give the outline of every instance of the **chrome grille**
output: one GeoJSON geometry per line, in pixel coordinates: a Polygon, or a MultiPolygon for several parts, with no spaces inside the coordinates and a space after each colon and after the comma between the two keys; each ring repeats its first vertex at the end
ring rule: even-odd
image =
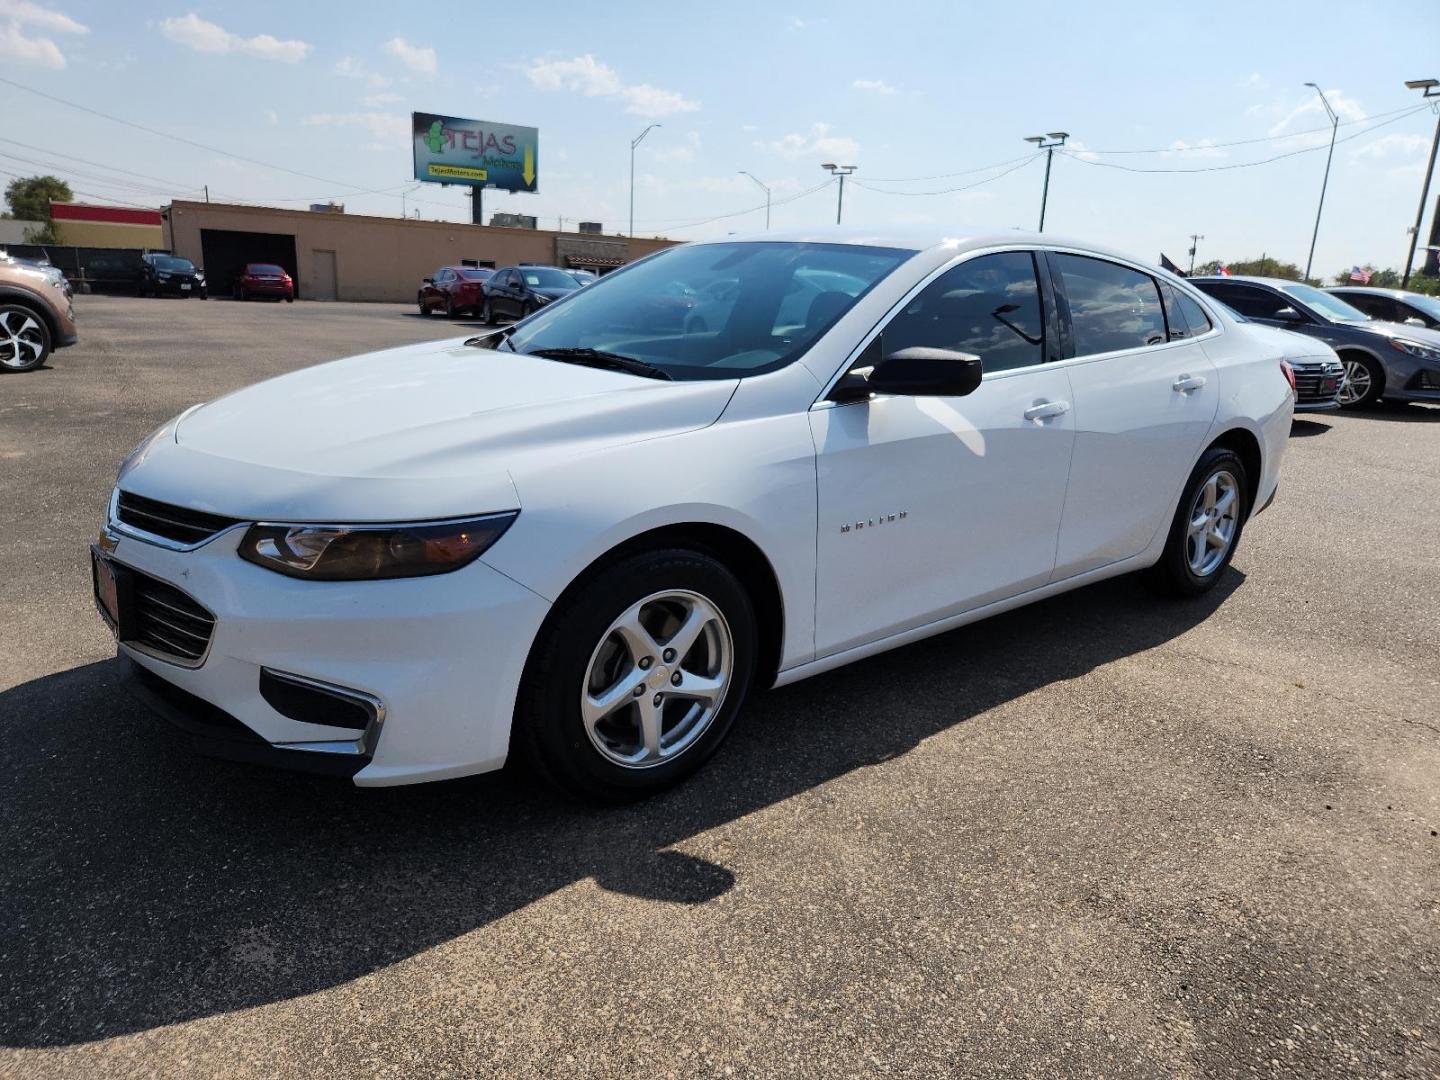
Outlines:
{"type": "Polygon", "coordinates": [[[125,643],[141,646],[161,657],[188,666],[199,666],[207,653],[215,621],[214,616],[196,601],[175,587],[132,569],[130,600],[133,607],[129,618],[122,620],[127,629],[125,643]]]}
{"type": "Polygon", "coordinates": [[[115,515],[118,521],[134,529],[184,545],[193,546],[204,542],[225,529],[237,524],[239,520],[168,504],[121,491],[116,500],[115,515]]]}
{"type": "Polygon", "coordinates": [[[1331,400],[1338,391],[1339,381],[1335,391],[1321,392],[1320,387],[1322,379],[1332,376],[1338,380],[1343,378],[1343,365],[1338,361],[1321,360],[1317,361],[1290,361],[1295,376],[1297,400],[1302,402],[1331,400]]]}

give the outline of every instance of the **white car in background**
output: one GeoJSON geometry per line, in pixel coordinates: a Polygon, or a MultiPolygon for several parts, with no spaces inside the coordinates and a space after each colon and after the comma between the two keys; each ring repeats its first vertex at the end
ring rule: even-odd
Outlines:
{"type": "Polygon", "coordinates": [[[785,683],[1103,578],[1143,569],[1170,594],[1200,594],[1222,577],[1248,519],[1274,497],[1294,396],[1273,335],[1254,333],[1179,279],[1102,248],[1019,232],[823,230],[685,245],[659,252],[484,338],[422,344],[311,367],[190,409],[148,437],[123,463],[93,567],[97,600],[140,691],[208,753],[342,773],[361,786],[390,785],[486,772],[521,750],[564,789],[597,799],[631,798],[677,782],[717,750],[751,689],[785,683]],[[666,292],[724,293],[723,321],[687,326],[651,299],[666,292]]]}

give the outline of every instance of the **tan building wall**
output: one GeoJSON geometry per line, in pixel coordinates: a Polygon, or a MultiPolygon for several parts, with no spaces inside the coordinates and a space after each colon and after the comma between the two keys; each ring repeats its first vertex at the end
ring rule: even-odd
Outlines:
{"type": "Polygon", "coordinates": [[[60,244],[83,247],[156,249],[164,247],[164,231],[161,225],[143,225],[120,223],[66,220],[56,220],[54,224],[60,244]]]}
{"type": "MultiPolygon", "coordinates": [[[[458,265],[467,258],[502,266],[524,262],[559,265],[588,258],[630,261],[673,244],[677,241],[603,236],[291,210],[212,203],[176,201],[166,211],[165,244],[176,254],[204,266],[203,230],[217,230],[294,238],[299,298],[413,302],[422,280],[442,265],[458,265]]],[[[273,261],[277,257],[257,243],[254,261],[273,261]]],[[[212,274],[221,268],[205,267],[215,292],[229,287],[212,274]]],[[[231,235],[225,242],[243,246],[244,238],[231,235]]]]}

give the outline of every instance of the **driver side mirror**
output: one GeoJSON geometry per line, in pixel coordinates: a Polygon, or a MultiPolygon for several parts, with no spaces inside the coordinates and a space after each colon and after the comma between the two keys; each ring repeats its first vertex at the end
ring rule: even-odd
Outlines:
{"type": "Polygon", "coordinates": [[[1423,319],[1414,316],[1404,319],[1404,325],[1424,328],[1427,325],[1423,319]]]}
{"type": "Polygon", "coordinates": [[[1280,321],[1294,323],[1302,323],[1308,321],[1304,315],[1292,306],[1286,306],[1275,313],[1274,318],[1280,321]]]}
{"type": "Polygon", "coordinates": [[[910,347],[889,354],[873,365],[857,365],[843,376],[832,391],[831,399],[841,403],[866,399],[872,394],[951,397],[968,395],[980,386],[982,374],[982,362],[980,356],[952,350],[926,347],[910,347]]]}

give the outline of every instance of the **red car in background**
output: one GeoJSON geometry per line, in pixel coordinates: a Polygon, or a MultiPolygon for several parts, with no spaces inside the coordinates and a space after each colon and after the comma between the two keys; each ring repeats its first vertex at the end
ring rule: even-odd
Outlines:
{"type": "Polygon", "coordinates": [[[255,297],[273,298],[293,302],[295,297],[293,279],[282,267],[272,264],[247,264],[235,281],[234,292],[235,298],[242,301],[255,297]]]}
{"type": "Polygon", "coordinates": [[[483,302],[482,285],[495,272],[487,268],[464,266],[445,266],[436,271],[433,277],[425,278],[417,295],[417,303],[422,317],[438,310],[452,318],[462,313],[477,314],[483,302]]]}

